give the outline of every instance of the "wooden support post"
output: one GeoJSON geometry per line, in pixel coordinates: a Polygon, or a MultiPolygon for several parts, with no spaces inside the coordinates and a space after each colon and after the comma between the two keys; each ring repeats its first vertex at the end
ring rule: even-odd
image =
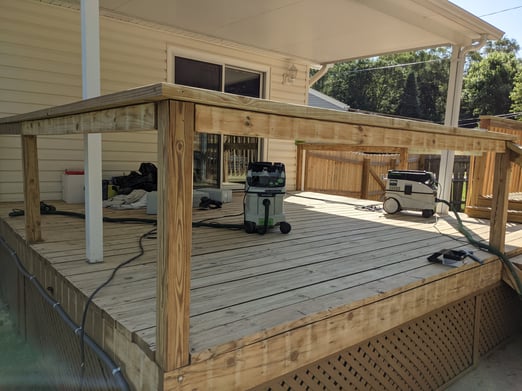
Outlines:
{"type": "Polygon", "coordinates": [[[370,170],[370,166],[371,162],[370,158],[364,158],[363,161],[362,168],[361,189],[361,193],[360,198],[363,199],[368,199],[369,182],[370,170]]]}
{"type": "Polygon", "coordinates": [[[401,148],[400,152],[399,169],[402,170],[408,170],[409,166],[409,161],[408,163],[409,156],[409,152],[407,148],[401,148]]]}
{"type": "Polygon", "coordinates": [[[472,366],[475,367],[478,363],[480,359],[480,338],[481,318],[482,320],[481,314],[483,302],[484,293],[480,293],[475,296],[475,311],[474,322],[473,339],[472,362],[472,366]]]}
{"type": "Polygon", "coordinates": [[[483,176],[485,168],[485,156],[472,156],[470,159],[470,169],[468,182],[467,197],[466,205],[473,207],[477,206],[480,193],[480,189],[482,188],[483,176]]]}
{"type": "Polygon", "coordinates": [[[189,361],[190,270],[192,237],[192,199],[193,165],[194,111],[194,104],[176,101],[163,101],[158,104],[158,145],[162,147],[159,163],[158,194],[159,198],[158,206],[158,240],[157,295],[157,363],[166,372],[187,365],[189,361]]]}
{"type": "Polygon", "coordinates": [[[304,185],[302,176],[303,174],[304,166],[303,162],[304,148],[302,144],[297,144],[296,157],[297,162],[296,160],[297,165],[296,170],[296,189],[299,190],[303,190],[303,185],[304,185]]]}
{"type": "Polygon", "coordinates": [[[504,252],[506,227],[508,211],[509,181],[510,183],[511,169],[510,155],[509,150],[504,153],[497,153],[495,157],[494,177],[493,188],[493,194],[490,225],[490,244],[498,249],[502,252],[504,252]]]}
{"type": "Polygon", "coordinates": [[[31,243],[42,241],[41,228],[40,201],[39,176],[37,142],[36,136],[30,136],[24,135],[22,138],[22,147],[24,196],[25,222],[25,228],[26,240],[31,243]]]}

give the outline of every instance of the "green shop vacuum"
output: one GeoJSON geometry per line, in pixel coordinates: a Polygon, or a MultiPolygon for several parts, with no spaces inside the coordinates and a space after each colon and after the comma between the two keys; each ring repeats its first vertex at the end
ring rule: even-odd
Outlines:
{"type": "Polygon", "coordinates": [[[247,233],[252,233],[257,232],[262,234],[266,233],[269,228],[279,226],[281,233],[286,234],[291,231],[291,225],[285,221],[285,217],[283,209],[283,202],[286,189],[285,171],[285,167],[283,163],[260,162],[251,162],[248,166],[245,187],[244,210],[244,228],[247,233]]]}

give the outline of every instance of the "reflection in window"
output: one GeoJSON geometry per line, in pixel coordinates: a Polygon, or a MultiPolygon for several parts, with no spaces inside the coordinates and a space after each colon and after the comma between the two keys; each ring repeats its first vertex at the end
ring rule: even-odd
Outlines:
{"type": "MultiPolygon", "coordinates": [[[[261,140],[255,137],[206,134],[198,134],[194,141],[194,160],[193,179],[194,187],[220,187],[221,182],[240,185],[245,182],[248,163],[259,160],[261,149],[261,140]]],[[[261,98],[263,94],[263,73],[219,64],[212,63],[176,56],[174,62],[174,82],[177,84],[257,98],[261,98]]]]}
{"type": "Polygon", "coordinates": [[[247,71],[240,69],[226,67],[225,72],[225,84],[224,91],[228,93],[258,98],[261,97],[261,74],[256,72],[247,71]]]}

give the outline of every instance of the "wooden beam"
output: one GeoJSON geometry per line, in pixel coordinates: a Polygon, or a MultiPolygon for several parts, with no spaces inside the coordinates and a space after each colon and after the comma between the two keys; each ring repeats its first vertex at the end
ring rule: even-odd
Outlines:
{"type": "Polygon", "coordinates": [[[32,135],[45,134],[50,135],[71,134],[111,132],[153,130],[157,128],[155,121],[155,103],[144,104],[98,111],[67,116],[23,122],[21,129],[22,134],[27,135],[32,135]]]}
{"type": "Polygon", "coordinates": [[[378,153],[399,154],[406,150],[405,148],[394,147],[384,146],[366,146],[354,145],[332,144],[322,144],[299,143],[298,146],[306,150],[331,151],[348,151],[363,152],[378,153]]]}
{"type": "Polygon", "coordinates": [[[409,167],[409,161],[408,163],[409,156],[409,152],[407,148],[401,148],[399,153],[400,153],[399,165],[399,169],[402,170],[407,170],[409,167]]]}
{"type": "Polygon", "coordinates": [[[493,196],[491,212],[490,229],[490,244],[498,249],[503,253],[505,249],[505,238],[507,218],[509,189],[511,171],[510,152],[504,153],[497,153],[495,157],[494,177],[493,188],[493,196]]]}
{"type": "Polygon", "coordinates": [[[175,101],[165,101],[158,104],[158,145],[161,146],[159,162],[158,194],[159,198],[158,216],[160,216],[158,227],[159,251],[157,274],[157,363],[165,372],[187,365],[189,361],[189,314],[190,292],[190,269],[192,238],[192,201],[194,110],[194,104],[175,101]]]}
{"type": "Polygon", "coordinates": [[[483,188],[484,177],[486,166],[486,156],[472,156],[470,159],[470,169],[468,185],[468,191],[466,203],[466,207],[474,207],[478,205],[479,197],[483,188]]]}
{"type": "Polygon", "coordinates": [[[494,132],[498,131],[494,128],[500,128],[508,130],[512,130],[521,131],[522,129],[522,122],[512,119],[504,118],[493,116],[480,116],[480,125],[479,123],[480,128],[486,129],[494,132]]]}
{"type": "Polygon", "coordinates": [[[520,166],[522,166],[522,147],[518,145],[508,141],[507,146],[511,153],[510,154],[510,161],[520,166]]]}
{"type": "Polygon", "coordinates": [[[196,105],[196,131],[204,133],[225,134],[292,140],[297,140],[307,143],[331,143],[364,146],[384,146],[391,145],[402,148],[431,149],[454,149],[476,151],[487,151],[504,152],[506,148],[506,140],[488,139],[482,139],[478,134],[472,135],[460,130],[451,133],[445,132],[440,133],[409,128],[400,129],[375,125],[370,124],[365,125],[317,119],[303,118],[281,115],[203,105],[196,105]]]}
{"type": "Polygon", "coordinates": [[[377,183],[381,189],[381,190],[385,191],[386,187],[386,185],[385,183],[375,171],[370,167],[369,170],[369,172],[377,183]]]}
{"type": "Polygon", "coordinates": [[[37,140],[36,136],[22,136],[22,153],[24,182],[24,199],[25,221],[25,228],[26,240],[31,243],[42,241],[41,226],[40,203],[39,173],[38,162],[37,140]]]}

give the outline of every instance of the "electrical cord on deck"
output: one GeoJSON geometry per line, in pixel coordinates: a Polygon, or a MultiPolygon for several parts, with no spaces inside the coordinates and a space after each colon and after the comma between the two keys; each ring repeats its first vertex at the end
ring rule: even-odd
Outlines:
{"type": "Polygon", "coordinates": [[[157,229],[155,228],[141,235],[138,241],[139,248],[139,252],[134,256],[122,262],[113,269],[112,272],[108,278],[94,290],[88,298],[85,304],[82,316],[82,319],[79,331],[80,335],[81,369],[82,367],[82,383],[85,367],[85,347],[84,343],[85,339],[85,326],[88,309],[91,303],[94,298],[99,292],[102,289],[110,283],[116,275],[117,271],[143,255],[145,251],[143,245],[143,240],[146,238],[156,238],[155,234],[156,234],[157,229]]]}
{"type": "Polygon", "coordinates": [[[364,210],[373,212],[377,212],[382,210],[382,208],[381,204],[375,204],[363,205],[344,201],[328,200],[323,199],[299,194],[292,194],[292,197],[295,197],[308,199],[320,201],[331,204],[338,204],[345,205],[354,206],[356,210],[364,210]]]}
{"type": "MultiPolygon", "coordinates": [[[[237,230],[245,229],[243,224],[234,224],[211,222],[208,221],[218,219],[239,216],[245,214],[242,212],[237,214],[208,218],[192,223],[192,227],[199,227],[222,228],[237,230]]],[[[85,219],[85,214],[77,212],[65,211],[56,210],[54,206],[41,202],[40,207],[40,213],[43,215],[58,215],[71,217],[85,219]]],[[[120,223],[157,224],[157,219],[135,218],[114,218],[103,216],[103,222],[120,223]]],[[[10,217],[24,216],[25,214],[24,210],[20,209],[13,209],[9,214],[10,217]]]]}
{"type": "MultiPolygon", "coordinates": [[[[42,202],[40,204],[40,213],[43,215],[57,215],[73,217],[85,219],[86,215],[82,213],[76,212],[55,210],[57,209],[53,206],[42,202]]],[[[119,218],[105,217],[104,215],[103,220],[104,222],[121,223],[133,223],[154,224],[158,223],[156,219],[134,218],[119,218]]],[[[24,210],[20,209],[13,209],[9,214],[10,217],[24,216],[25,214],[24,210]]]]}
{"type": "Polygon", "coordinates": [[[232,217],[242,216],[245,213],[243,212],[240,213],[222,216],[218,216],[200,220],[196,222],[192,222],[192,227],[202,227],[219,228],[223,228],[235,230],[240,230],[244,229],[244,224],[240,224],[224,223],[213,222],[212,220],[221,219],[232,217]]]}
{"type": "MultiPolygon", "coordinates": [[[[80,328],[68,315],[60,304],[49,295],[34,275],[29,273],[20,260],[16,253],[1,236],[0,241],[4,247],[10,254],[19,272],[31,282],[39,293],[43,298],[59,316],[72,331],[77,335],[80,328]]],[[[104,350],[88,335],[84,334],[82,339],[94,352],[110,371],[119,389],[125,391],[130,391],[130,388],[125,378],[122,373],[120,368],[104,350]]]]}
{"type": "Polygon", "coordinates": [[[505,254],[495,247],[490,245],[487,243],[474,239],[472,235],[463,224],[461,219],[457,212],[448,201],[437,198],[435,201],[447,205],[456,217],[457,221],[457,230],[465,236],[469,243],[481,250],[488,252],[497,256],[509,270],[514,280],[518,290],[519,298],[522,299],[522,283],[513,264],[505,254]]]}

